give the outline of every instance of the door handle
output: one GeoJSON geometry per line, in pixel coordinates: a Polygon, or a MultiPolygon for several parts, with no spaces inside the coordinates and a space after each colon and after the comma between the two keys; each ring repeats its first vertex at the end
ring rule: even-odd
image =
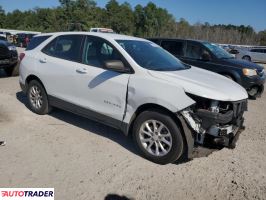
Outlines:
{"type": "Polygon", "coordinates": [[[87,73],[87,69],[85,68],[80,68],[76,69],[76,72],[82,74],[86,74],[87,73]]]}
{"type": "Polygon", "coordinates": [[[46,63],[47,61],[47,59],[45,58],[43,58],[39,60],[41,64],[42,63],[46,63]]]}

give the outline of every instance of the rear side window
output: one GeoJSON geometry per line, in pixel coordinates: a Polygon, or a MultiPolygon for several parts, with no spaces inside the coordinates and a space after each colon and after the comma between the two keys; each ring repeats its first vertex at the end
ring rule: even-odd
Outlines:
{"type": "Polygon", "coordinates": [[[28,45],[26,49],[26,51],[28,50],[32,50],[38,46],[43,42],[51,36],[39,36],[37,37],[33,37],[28,45]]]}
{"type": "Polygon", "coordinates": [[[161,45],[164,49],[168,51],[172,54],[176,56],[183,56],[184,54],[184,43],[180,41],[162,41],[161,45]]]}
{"type": "Polygon", "coordinates": [[[46,45],[42,51],[44,53],[51,56],[64,59],[67,60],[78,62],[80,61],[80,51],[83,38],[83,36],[81,35],[61,35],[63,36],[59,36],[53,40],[47,45],[46,45]]]}

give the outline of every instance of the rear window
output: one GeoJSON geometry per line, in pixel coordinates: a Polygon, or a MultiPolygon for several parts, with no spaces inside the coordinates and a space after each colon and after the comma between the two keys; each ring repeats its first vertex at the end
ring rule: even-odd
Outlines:
{"type": "Polygon", "coordinates": [[[83,35],[62,35],[60,36],[59,36],[53,40],[47,45],[42,49],[42,52],[50,56],[72,61],[79,62],[80,58],[79,59],[81,46],[82,45],[83,35]]]}
{"type": "Polygon", "coordinates": [[[46,36],[43,36],[33,37],[28,45],[26,49],[26,51],[28,50],[32,50],[38,46],[44,41],[50,37],[50,35],[46,36]]]}

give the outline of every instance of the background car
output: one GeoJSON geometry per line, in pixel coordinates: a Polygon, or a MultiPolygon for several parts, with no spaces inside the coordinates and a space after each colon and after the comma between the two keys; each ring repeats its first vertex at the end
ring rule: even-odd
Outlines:
{"type": "Polygon", "coordinates": [[[108,33],[113,33],[115,32],[111,29],[107,28],[92,28],[91,27],[90,32],[95,32],[108,33]]]}
{"type": "Polygon", "coordinates": [[[7,41],[7,40],[5,36],[5,35],[0,34],[0,40],[7,41]]]}
{"type": "Polygon", "coordinates": [[[266,47],[264,48],[253,48],[240,50],[236,57],[236,58],[254,62],[266,63],[266,47]]]}
{"type": "Polygon", "coordinates": [[[259,97],[262,93],[264,89],[265,78],[264,69],[263,67],[254,63],[236,59],[223,49],[214,44],[205,41],[195,40],[178,39],[158,38],[150,38],[150,40],[158,44],[185,63],[194,66],[208,70],[212,71],[225,76],[230,79],[235,81],[244,87],[247,91],[250,97],[253,98],[259,97]]]}
{"type": "Polygon", "coordinates": [[[4,40],[0,40],[0,69],[4,69],[7,75],[10,76],[11,76],[16,65],[18,61],[18,54],[15,46],[8,42],[4,40]]]}
{"type": "Polygon", "coordinates": [[[30,40],[37,34],[33,34],[27,33],[28,34],[24,33],[20,33],[18,34],[17,35],[17,42],[18,46],[23,47],[25,48],[30,42],[30,40]]]}

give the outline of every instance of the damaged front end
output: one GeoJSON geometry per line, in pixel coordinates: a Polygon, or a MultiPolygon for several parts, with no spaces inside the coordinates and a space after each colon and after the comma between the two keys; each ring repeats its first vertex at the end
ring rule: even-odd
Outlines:
{"type": "Polygon", "coordinates": [[[247,99],[243,100],[234,102],[228,102],[213,100],[196,96],[189,94],[189,95],[196,103],[192,106],[185,109],[180,112],[181,116],[183,117],[194,134],[194,140],[197,144],[205,146],[211,145],[224,146],[222,147],[234,148],[238,139],[239,135],[244,129],[243,123],[244,121],[243,115],[246,110],[247,112],[247,99]]]}

